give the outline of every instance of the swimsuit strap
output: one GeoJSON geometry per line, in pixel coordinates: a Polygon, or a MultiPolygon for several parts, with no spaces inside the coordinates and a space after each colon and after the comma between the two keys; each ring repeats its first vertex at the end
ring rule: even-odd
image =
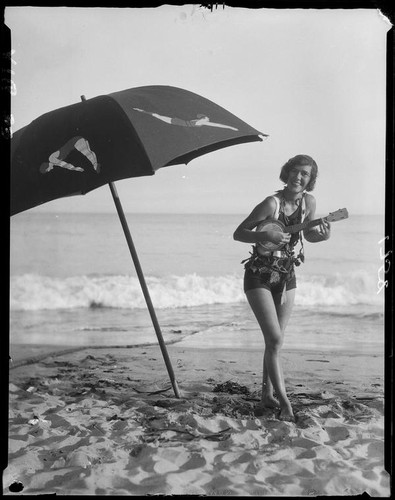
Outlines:
{"type": "Polygon", "coordinates": [[[279,196],[275,195],[272,195],[276,203],[276,207],[275,212],[273,217],[274,219],[278,219],[280,210],[280,204],[281,202],[279,196]]]}
{"type": "MultiPolygon", "coordinates": [[[[276,203],[276,206],[275,211],[273,217],[274,219],[278,219],[279,217],[280,211],[281,201],[280,197],[276,194],[274,195],[272,195],[272,196],[276,203]]],[[[282,256],[282,251],[280,250],[275,251],[271,252],[271,256],[281,258],[282,256]]]]}
{"type": "Polygon", "coordinates": [[[302,207],[301,224],[304,220],[306,215],[306,194],[304,191],[302,198],[302,202],[301,203],[302,207]]]}

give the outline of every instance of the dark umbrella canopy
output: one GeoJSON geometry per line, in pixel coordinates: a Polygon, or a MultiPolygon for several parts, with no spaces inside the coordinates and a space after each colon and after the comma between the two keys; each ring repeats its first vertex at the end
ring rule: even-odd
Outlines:
{"type": "Polygon", "coordinates": [[[86,193],[108,183],[125,178],[152,175],[161,167],[179,164],[186,164],[196,157],[231,145],[262,140],[259,136],[265,136],[220,106],[194,93],[178,88],[166,86],[147,86],[135,88],[97,97],[44,114],[25,127],[14,133],[11,143],[11,215],[55,199],[67,196],[86,193]]]}

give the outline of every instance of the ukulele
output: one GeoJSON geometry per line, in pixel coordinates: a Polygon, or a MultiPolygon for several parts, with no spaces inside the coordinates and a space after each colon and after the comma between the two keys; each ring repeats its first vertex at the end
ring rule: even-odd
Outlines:
{"type": "MultiPolygon", "coordinates": [[[[336,211],[323,218],[312,220],[314,221],[308,221],[286,227],[282,222],[276,219],[267,219],[259,223],[255,231],[278,231],[286,233],[295,233],[305,229],[319,225],[324,220],[328,222],[334,222],[348,218],[348,212],[346,208],[344,208],[336,211]]],[[[259,248],[268,251],[275,251],[280,249],[286,244],[284,243],[278,244],[267,241],[258,243],[259,248]]]]}

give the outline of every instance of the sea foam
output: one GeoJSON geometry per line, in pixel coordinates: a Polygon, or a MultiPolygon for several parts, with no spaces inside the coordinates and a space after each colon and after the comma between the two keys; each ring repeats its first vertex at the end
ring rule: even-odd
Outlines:
{"type": "MultiPolygon", "coordinates": [[[[79,276],[64,278],[57,278],[31,274],[10,277],[10,305],[12,310],[31,310],[54,309],[89,308],[95,307],[108,308],[137,309],[146,307],[140,284],[137,277],[124,275],[100,276],[79,276]]],[[[159,309],[197,306],[215,304],[228,304],[246,301],[240,276],[230,275],[215,277],[190,274],[182,276],[169,276],[160,278],[148,276],[146,280],[154,306],[159,309]]],[[[373,304],[381,305],[383,298],[378,293],[374,277],[363,271],[331,276],[318,276],[298,277],[297,304],[304,307],[319,306],[339,306],[373,304]]]]}

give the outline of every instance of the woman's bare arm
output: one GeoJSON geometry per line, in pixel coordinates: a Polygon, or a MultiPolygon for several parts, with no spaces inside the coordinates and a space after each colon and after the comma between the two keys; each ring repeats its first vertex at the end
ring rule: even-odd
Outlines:
{"type": "Polygon", "coordinates": [[[256,206],[250,214],[237,228],[232,237],[237,241],[254,244],[260,242],[270,241],[274,243],[284,243],[290,240],[290,234],[277,231],[259,231],[261,232],[254,231],[255,227],[261,222],[267,219],[272,218],[276,209],[276,202],[272,196],[268,197],[262,202],[256,206]]]}
{"type": "MultiPolygon", "coordinates": [[[[303,231],[304,236],[307,241],[312,243],[324,241],[330,238],[330,225],[327,221],[323,221],[320,225],[303,231]]],[[[314,220],[315,216],[316,208],[316,201],[313,195],[307,194],[306,197],[306,210],[307,214],[305,218],[305,222],[314,220]]]]}

